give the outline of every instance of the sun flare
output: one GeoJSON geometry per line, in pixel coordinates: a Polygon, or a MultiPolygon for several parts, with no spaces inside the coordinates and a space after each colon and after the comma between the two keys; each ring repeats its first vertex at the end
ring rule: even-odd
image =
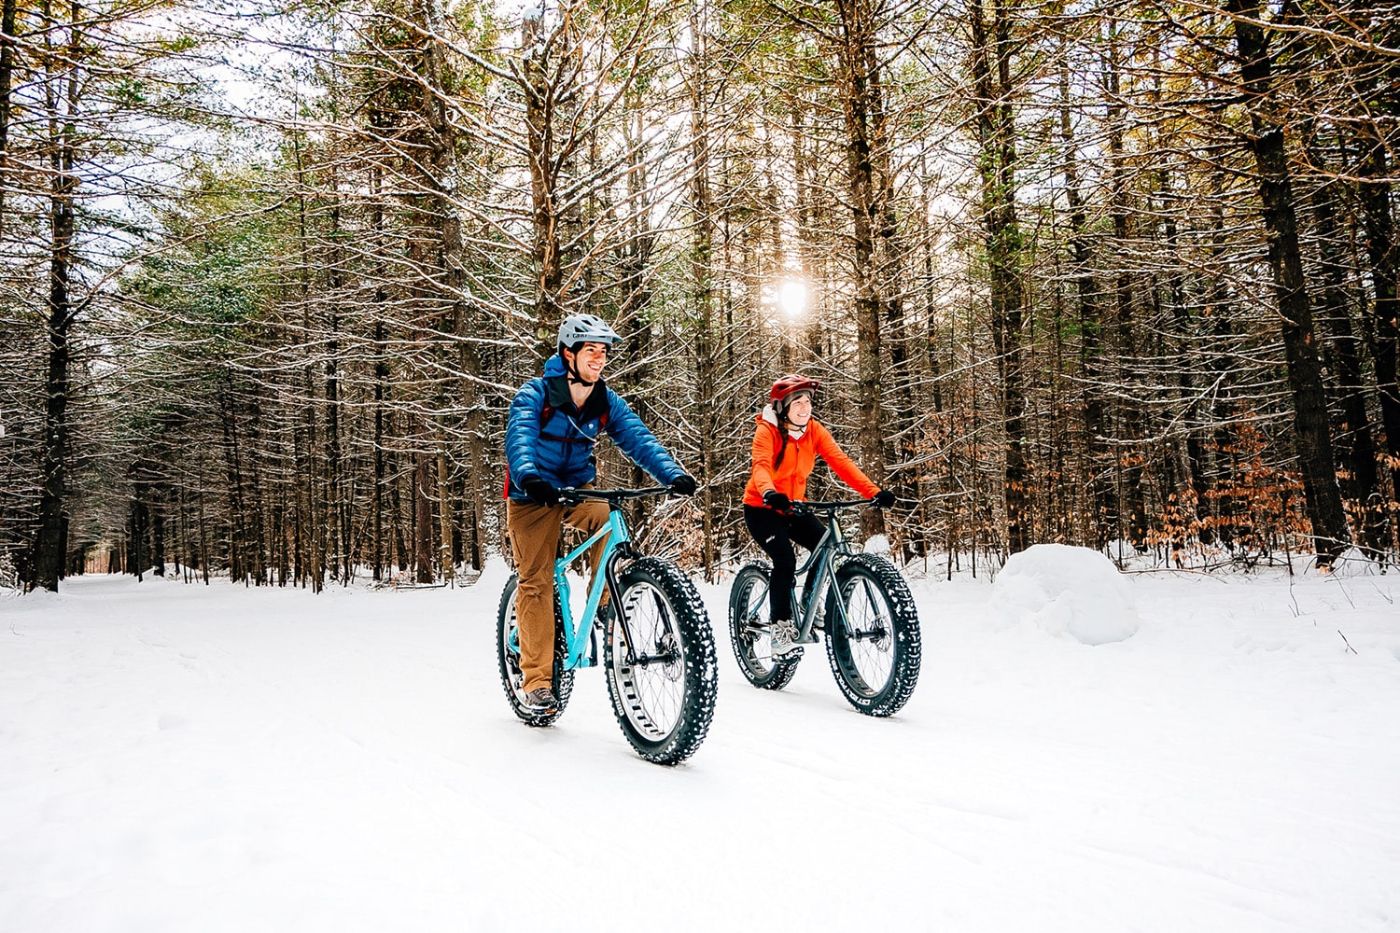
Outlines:
{"type": "Polygon", "coordinates": [[[794,319],[801,316],[807,310],[808,298],[806,283],[798,279],[786,279],[778,284],[775,295],[775,302],[779,310],[789,318],[794,319]]]}

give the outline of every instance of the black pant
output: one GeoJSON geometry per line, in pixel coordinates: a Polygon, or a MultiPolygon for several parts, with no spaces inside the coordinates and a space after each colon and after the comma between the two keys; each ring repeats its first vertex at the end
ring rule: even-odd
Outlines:
{"type": "Polygon", "coordinates": [[[796,542],[809,550],[815,548],[827,530],[824,523],[815,516],[786,514],[764,507],[745,505],[744,514],[748,529],[761,548],[770,556],[773,565],[769,588],[770,618],[774,620],[790,620],[792,616],[792,594],[795,580],[796,558],[792,542],[796,542]]]}

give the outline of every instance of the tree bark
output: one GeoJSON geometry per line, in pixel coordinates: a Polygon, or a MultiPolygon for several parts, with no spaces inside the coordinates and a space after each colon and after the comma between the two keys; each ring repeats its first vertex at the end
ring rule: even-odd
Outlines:
{"type": "Polygon", "coordinates": [[[1002,413],[1006,443],[1003,482],[1007,520],[1007,547],[1010,553],[1022,551],[1033,542],[1027,476],[1022,331],[1025,296],[1021,265],[1023,244],[1015,203],[1017,154],[1011,96],[1011,27],[1001,0],[991,0],[992,20],[988,24],[982,0],[974,0],[970,7],[973,45],[971,60],[977,109],[975,124],[981,151],[979,161],[985,246],[988,260],[993,339],[1002,386],[1002,413]]]}
{"type": "MultiPolygon", "coordinates": [[[[1124,141],[1125,131],[1125,107],[1122,99],[1118,36],[1119,24],[1111,21],[1106,64],[1110,190],[1110,209],[1118,270],[1114,278],[1114,312],[1115,358],[1118,362],[1120,392],[1131,397],[1137,394],[1126,389],[1138,380],[1130,365],[1137,353],[1134,337],[1134,292],[1128,257],[1130,230],[1124,141]]],[[[1145,435],[1142,412],[1134,396],[1121,402],[1122,432],[1132,445],[1118,450],[1117,461],[1122,474],[1128,519],[1128,540],[1140,554],[1147,550],[1147,518],[1143,479],[1146,451],[1140,444],[1145,435]]]]}
{"type": "Polygon", "coordinates": [[[49,281],[46,328],[48,360],[45,388],[45,416],[41,460],[41,493],[38,511],[38,526],[31,559],[32,585],[56,592],[66,564],[66,521],[68,434],[67,412],[70,392],[71,334],[76,313],[70,294],[76,221],[74,199],[78,183],[74,169],[76,124],[79,101],[79,79],[75,73],[82,53],[78,24],[81,14],[79,4],[72,4],[62,77],[51,70],[61,57],[47,54],[45,91],[49,117],[50,169],[49,194],[49,281]]]}
{"type": "Polygon", "coordinates": [[[435,580],[433,545],[434,530],[433,523],[431,481],[431,455],[421,452],[415,455],[415,477],[414,487],[415,517],[414,524],[416,581],[420,584],[432,584],[435,580]]]}
{"type": "Polygon", "coordinates": [[[1069,247],[1073,261],[1073,278],[1077,297],[1081,374],[1086,383],[1083,395],[1083,415],[1086,455],[1092,504],[1091,531],[1094,547],[1101,550],[1108,544],[1110,529],[1117,528],[1120,520],[1117,496],[1110,469],[1112,458],[1106,443],[1108,432],[1102,385],[1096,381],[1102,376],[1103,363],[1101,350],[1102,316],[1098,302],[1099,288],[1093,270],[1088,219],[1080,184],[1076,144],[1071,118],[1069,68],[1067,57],[1062,53],[1060,75],[1060,133],[1065,152],[1065,177],[1070,229],[1069,247]]]}
{"type": "Polygon", "coordinates": [[[1227,0],[1226,11],[1231,15],[1241,64],[1241,77],[1251,119],[1250,144],[1258,170],[1262,217],[1269,239],[1268,259],[1273,275],[1292,398],[1297,449],[1318,566],[1327,568],[1346,547],[1349,539],[1336,473],[1315,334],[1299,243],[1294,194],[1287,157],[1282,114],[1277,114],[1272,76],[1273,64],[1267,35],[1257,23],[1260,13],[1258,0],[1227,0]]]}
{"type": "MultiPolygon", "coordinates": [[[[840,41],[837,47],[840,94],[844,121],[847,182],[853,225],[854,314],[857,331],[857,394],[860,449],[863,468],[878,482],[883,482],[885,470],[882,389],[882,338],[881,313],[885,305],[876,239],[882,221],[879,184],[875,168],[875,121],[881,118],[872,98],[880,77],[872,72],[875,22],[869,0],[836,0],[840,23],[840,41]]],[[[867,536],[885,531],[882,512],[868,509],[862,513],[862,529],[867,536]]]]}
{"type": "MultiPolygon", "coordinates": [[[[1384,60],[1371,48],[1353,54],[1352,66],[1360,74],[1356,90],[1363,112],[1355,121],[1357,142],[1362,150],[1356,169],[1365,247],[1372,287],[1372,301],[1366,329],[1374,364],[1391,479],[1391,500],[1387,506],[1393,523],[1400,520],[1400,459],[1400,383],[1397,376],[1397,352],[1400,348],[1400,240],[1395,233],[1392,147],[1396,146],[1396,127],[1400,112],[1400,86],[1396,85],[1400,71],[1393,57],[1384,60]]],[[[1393,47],[1400,37],[1394,13],[1384,24],[1374,21],[1363,0],[1352,3],[1351,20],[1367,33],[1375,30],[1381,41],[1393,47]]]]}
{"type": "Polygon", "coordinates": [[[717,554],[714,522],[716,489],[710,483],[715,476],[716,444],[719,425],[719,407],[717,397],[714,328],[713,248],[714,226],[710,184],[710,131],[708,113],[711,90],[708,82],[707,37],[708,21],[703,17],[709,6],[698,4],[692,7],[690,26],[695,45],[694,68],[687,81],[690,98],[691,207],[693,218],[690,251],[691,304],[695,322],[693,333],[700,429],[696,438],[699,448],[699,480],[701,484],[703,538],[701,560],[706,580],[713,580],[717,554]]]}
{"type": "Polygon", "coordinates": [[[1388,156],[1384,136],[1372,125],[1359,140],[1364,149],[1356,170],[1362,179],[1358,186],[1358,196],[1361,204],[1365,246],[1372,287],[1370,341],[1387,449],[1390,460],[1392,488],[1400,499],[1400,385],[1397,381],[1397,348],[1400,344],[1400,295],[1397,291],[1397,278],[1400,274],[1400,243],[1396,237],[1391,203],[1393,199],[1388,156]]]}
{"type": "MultiPolygon", "coordinates": [[[[1321,279],[1319,317],[1321,329],[1329,341],[1336,382],[1335,402],[1342,414],[1335,433],[1339,464],[1347,471],[1340,487],[1359,511],[1361,542],[1375,554],[1386,546],[1386,512],[1378,496],[1379,479],[1375,446],[1364,392],[1360,342],[1353,331],[1346,282],[1346,258],[1342,253],[1343,232],[1339,220],[1337,188],[1343,184],[1339,179],[1322,178],[1311,194],[1311,207],[1321,261],[1321,279]]],[[[1325,161],[1314,121],[1309,120],[1303,131],[1309,160],[1320,170],[1325,161]]]]}
{"type": "Polygon", "coordinates": [[[522,47],[526,52],[522,85],[526,104],[527,149],[531,182],[534,261],[537,276],[535,337],[537,352],[545,359],[554,351],[555,330],[563,314],[564,302],[562,293],[563,269],[561,250],[561,221],[556,192],[557,180],[554,123],[555,98],[552,94],[543,49],[545,45],[539,14],[526,16],[522,24],[522,47]]]}
{"type": "Polygon", "coordinates": [[[15,46],[17,22],[17,0],[3,0],[3,5],[0,9],[0,235],[5,231],[5,200],[8,189],[9,135],[12,110],[11,100],[15,59],[15,46]]]}

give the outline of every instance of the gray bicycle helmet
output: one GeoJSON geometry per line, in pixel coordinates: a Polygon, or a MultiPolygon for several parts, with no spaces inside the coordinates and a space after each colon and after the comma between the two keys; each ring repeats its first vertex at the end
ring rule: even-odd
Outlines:
{"type": "Polygon", "coordinates": [[[573,314],[566,317],[559,328],[557,343],[557,347],[574,349],[579,343],[590,342],[602,343],[610,346],[620,341],[620,336],[605,322],[593,314],[573,314]]]}

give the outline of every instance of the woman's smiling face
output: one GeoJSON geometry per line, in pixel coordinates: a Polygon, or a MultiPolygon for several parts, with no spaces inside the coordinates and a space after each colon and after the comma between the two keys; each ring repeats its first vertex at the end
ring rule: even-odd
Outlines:
{"type": "Polygon", "coordinates": [[[792,424],[798,427],[805,427],[812,417],[813,403],[811,394],[807,392],[799,392],[788,403],[786,411],[787,420],[792,424]]]}

